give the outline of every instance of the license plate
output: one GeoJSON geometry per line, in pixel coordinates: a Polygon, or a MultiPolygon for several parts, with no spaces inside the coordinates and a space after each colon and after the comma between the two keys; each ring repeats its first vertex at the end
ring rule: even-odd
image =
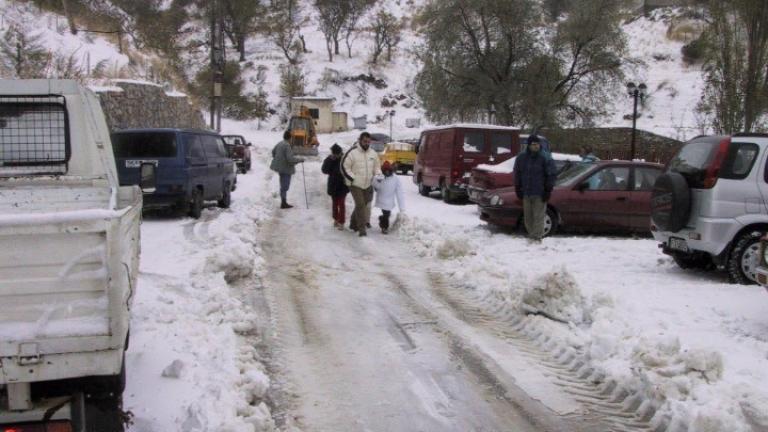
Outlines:
{"type": "Polygon", "coordinates": [[[128,168],[140,168],[143,163],[151,163],[157,166],[158,162],[159,161],[153,160],[126,160],[125,163],[125,167],[128,168]]]}
{"type": "Polygon", "coordinates": [[[688,252],[689,250],[686,240],[678,238],[670,238],[668,244],[669,248],[675,250],[679,251],[688,252]]]}

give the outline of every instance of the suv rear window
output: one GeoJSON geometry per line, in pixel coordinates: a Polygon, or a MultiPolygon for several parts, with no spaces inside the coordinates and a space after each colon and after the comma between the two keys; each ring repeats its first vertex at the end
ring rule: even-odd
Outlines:
{"type": "Polygon", "coordinates": [[[175,157],[177,153],[176,134],[172,132],[142,132],[140,133],[118,133],[112,135],[112,140],[115,156],[118,158],[162,158],[175,157]]]}
{"type": "Polygon", "coordinates": [[[70,148],[67,112],[64,96],[0,96],[0,176],[65,174],[67,170],[67,163],[70,157],[70,148]]]}
{"type": "Polygon", "coordinates": [[[702,182],[705,176],[707,168],[713,161],[718,151],[721,139],[717,137],[709,137],[687,143],[669,163],[669,171],[678,173],[684,176],[688,181],[691,188],[702,187],[702,182]]]}
{"type": "Polygon", "coordinates": [[[738,180],[746,178],[750,173],[759,153],[759,145],[752,143],[731,143],[728,149],[728,153],[720,173],[719,177],[725,179],[733,179],[738,180]]]}

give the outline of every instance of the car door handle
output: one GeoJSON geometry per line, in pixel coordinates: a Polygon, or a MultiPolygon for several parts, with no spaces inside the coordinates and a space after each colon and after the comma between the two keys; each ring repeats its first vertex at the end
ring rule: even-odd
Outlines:
{"type": "Polygon", "coordinates": [[[616,200],[619,201],[627,201],[628,198],[626,197],[617,197],[616,200]]]}

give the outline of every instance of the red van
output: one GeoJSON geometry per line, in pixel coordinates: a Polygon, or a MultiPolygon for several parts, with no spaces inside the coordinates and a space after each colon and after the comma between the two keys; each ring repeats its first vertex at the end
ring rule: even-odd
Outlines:
{"type": "Polygon", "coordinates": [[[442,199],[447,202],[468,197],[467,188],[471,170],[477,165],[500,163],[513,157],[520,152],[520,132],[517,128],[486,125],[449,125],[426,130],[422,132],[417,150],[417,156],[413,172],[413,181],[417,184],[421,195],[426,196],[433,190],[440,190],[442,199]]]}

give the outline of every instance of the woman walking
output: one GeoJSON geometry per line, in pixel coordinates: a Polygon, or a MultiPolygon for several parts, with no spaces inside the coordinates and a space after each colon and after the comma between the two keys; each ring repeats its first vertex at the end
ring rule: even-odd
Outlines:
{"type": "Polygon", "coordinates": [[[338,144],[334,144],[331,148],[331,154],[325,159],[321,168],[322,172],[328,175],[327,188],[327,193],[332,197],[332,215],[335,227],[340,230],[344,230],[345,218],[345,202],[349,189],[346,184],[341,169],[341,163],[342,149],[338,144]]]}

